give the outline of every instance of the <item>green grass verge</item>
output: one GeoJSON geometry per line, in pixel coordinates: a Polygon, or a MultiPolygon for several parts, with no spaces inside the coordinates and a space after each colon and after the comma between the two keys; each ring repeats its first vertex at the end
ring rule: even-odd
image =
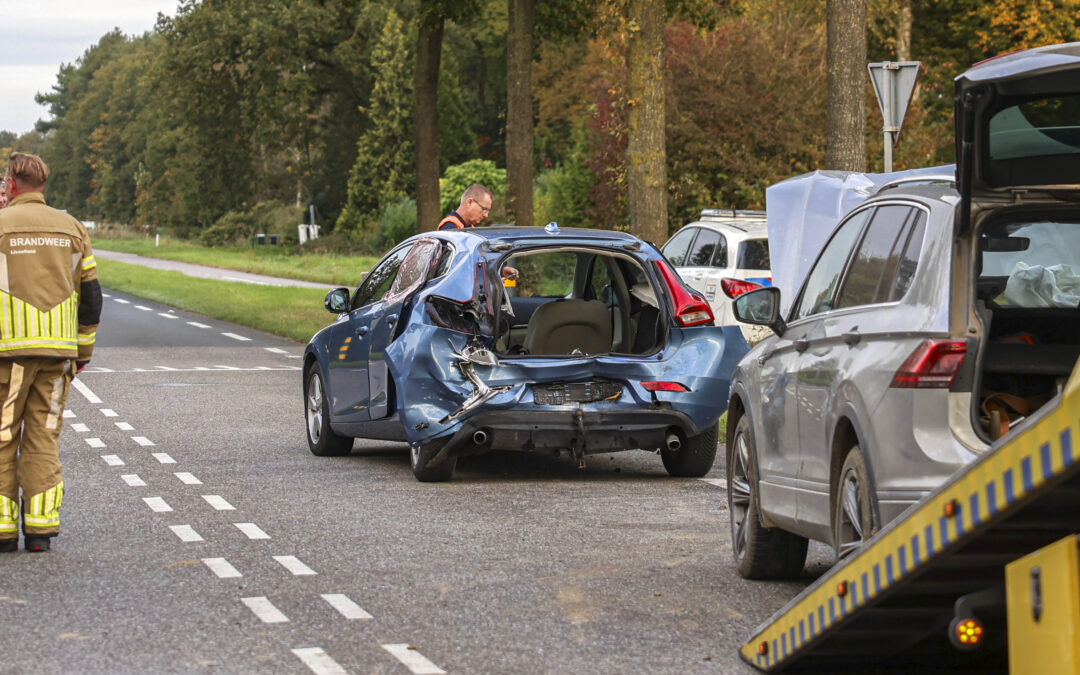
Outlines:
{"type": "Polygon", "coordinates": [[[231,322],[306,343],[316,331],[329,324],[334,318],[323,306],[326,291],[318,289],[266,286],[195,278],[177,272],[155,270],[140,266],[98,259],[100,283],[107,288],[127,293],[188,311],[231,322]]]}
{"type": "Polygon", "coordinates": [[[152,239],[92,239],[95,249],[115,251],[252,273],[356,288],[366,272],[378,262],[378,258],[367,256],[349,256],[329,254],[295,254],[291,248],[276,246],[244,247],[207,247],[183,242],[167,241],[156,247],[152,239]]]}

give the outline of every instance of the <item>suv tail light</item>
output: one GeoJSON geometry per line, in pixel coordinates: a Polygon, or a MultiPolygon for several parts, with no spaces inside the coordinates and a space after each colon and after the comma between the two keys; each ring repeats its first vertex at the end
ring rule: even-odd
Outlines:
{"type": "Polygon", "coordinates": [[[966,352],[966,342],[942,339],[927,339],[916,348],[895,373],[891,386],[895,388],[950,388],[963,362],[966,352]]]}
{"type": "Polygon", "coordinates": [[[748,281],[732,278],[722,278],[720,284],[723,291],[727,297],[734,299],[745,293],[763,287],[759,284],[748,281]]]}
{"type": "Polygon", "coordinates": [[[681,326],[686,327],[714,323],[714,316],[708,302],[701,296],[687,290],[676,273],[665,260],[658,260],[654,261],[666,285],[674,305],[676,319],[681,326]]]}

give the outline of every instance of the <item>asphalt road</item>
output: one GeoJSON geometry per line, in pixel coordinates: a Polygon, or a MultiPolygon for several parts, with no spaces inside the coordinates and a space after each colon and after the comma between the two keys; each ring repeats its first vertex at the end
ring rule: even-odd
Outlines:
{"type": "Polygon", "coordinates": [[[669,478],[655,454],[635,452],[590,457],[584,470],[571,460],[506,453],[462,459],[451,484],[421,484],[412,477],[404,444],[358,441],[350,457],[317,459],[308,452],[304,435],[298,343],[108,291],[95,356],[70,394],[61,445],[67,491],[62,511],[62,533],[49,553],[1,555],[0,605],[6,637],[0,672],[91,673],[684,673],[750,673],[735,652],[752,630],[825,569],[829,554],[816,546],[804,579],[790,583],[744,582],[733,569],[721,469],[705,480],[669,478]]]}

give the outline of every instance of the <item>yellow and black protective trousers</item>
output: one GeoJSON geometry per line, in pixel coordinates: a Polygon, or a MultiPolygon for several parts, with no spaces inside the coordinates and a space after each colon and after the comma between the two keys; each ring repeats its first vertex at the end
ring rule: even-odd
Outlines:
{"type": "Polygon", "coordinates": [[[58,534],[60,525],[59,511],[63,498],[64,486],[59,455],[59,438],[64,408],[75,369],[75,360],[48,358],[22,358],[18,359],[0,359],[0,541],[17,539],[21,516],[24,534],[40,536],[58,534]]]}

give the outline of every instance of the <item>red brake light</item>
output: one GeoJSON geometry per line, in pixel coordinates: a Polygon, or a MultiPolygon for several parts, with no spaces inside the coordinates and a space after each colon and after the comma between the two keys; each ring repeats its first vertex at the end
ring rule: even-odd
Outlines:
{"type": "Polygon", "coordinates": [[[685,386],[676,382],[652,381],[641,382],[641,386],[646,390],[651,392],[660,391],[683,392],[691,391],[685,386]]]}
{"type": "Polygon", "coordinates": [[[762,285],[747,281],[731,278],[722,278],[720,284],[723,291],[727,297],[734,299],[745,293],[762,287],[762,285]]]}
{"type": "Polygon", "coordinates": [[[937,339],[928,339],[921,343],[904,362],[895,374],[891,386],[895,388],[950,388],[963,362],[966,352],[966,342],[960,341],[937,339]]]}
{"type": "Polygon", "coordinates": [[[675,315],[679,324],[684,327],[713,323],[714,316],[708,303],[702,296],[688,292],[674,271],[665,260],[658,260],[654,262],[660,273],[671,296],[675,309],[675,315]]]}

